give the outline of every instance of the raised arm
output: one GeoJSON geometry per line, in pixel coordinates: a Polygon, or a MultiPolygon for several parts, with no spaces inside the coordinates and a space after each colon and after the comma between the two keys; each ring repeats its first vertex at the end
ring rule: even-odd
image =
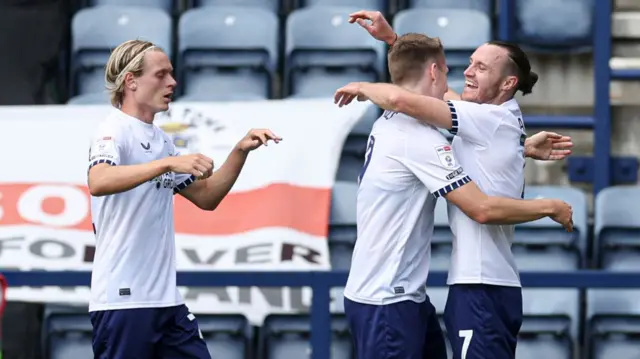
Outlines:
{"type": "Polygon", "coordinates": [[[450,109],[446,102],[435,98],[421,95],[411,92],[395,85],[383,83],[375,83],[357,82],[348,84],[348,85],[337,90],[334,99],[336,104],[341,107],[350,103],[356,98],[361,101],[369,100],[383,109],[403,113],[418,120],[440,128],[452,129],[452,117],[450,109]]]}
{"type": "Polygon", "coordinates": [[[268,141],[271,140],[277,143],[282,139],[268,130],[251,130],[234,148],[223,165],[207,179],[203,181],[198,181],[183,189],[180,188],[175,191],[180,194],[201,209],[210,211],[215,209],[229,192],[235,183],[246,161],[249,152],[256,149],[264,144],[266,146],[268,141]]]}

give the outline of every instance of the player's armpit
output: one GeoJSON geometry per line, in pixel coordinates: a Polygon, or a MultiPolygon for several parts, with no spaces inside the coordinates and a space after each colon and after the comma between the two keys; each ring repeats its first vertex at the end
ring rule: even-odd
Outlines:
{"type": "Polygon", "coordinates": [[[481,191],[474,182],[470,182],[454,190],[445,195],[446,199],[458,207],[469,217],[475,221],[482,224],[515,224],[527,222],[550,216],[554,216],[557,212],[554,200],[541,199],[537,200],[518,200],[501,197],[488,196],[481,191]]]}
{"type": "Polygon", "coordinates": [[[132,189],[164,173],[169,171],[169,166],[166,161],[160,160],[147,163],[136,165],[113,166],[105,163],[101,163],[93,166],[89,169],[88,178],[88,186],[91,195],[96,197],[114,194],[124,192],[132,189]]]}

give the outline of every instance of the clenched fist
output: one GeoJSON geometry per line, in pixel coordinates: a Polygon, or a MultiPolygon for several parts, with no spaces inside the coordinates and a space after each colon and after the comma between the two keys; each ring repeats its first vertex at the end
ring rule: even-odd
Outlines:
{"type": "Polygon", "coordinates": [[[170,171],[183,174],[190,174],[197,178],[198,180],[205,179],[211,176],[213,172],[214,164],[212,159],[202,154],[191,154],[187,155],[184,155],[172,157],[168,157],[167,159],[170,171]]]}

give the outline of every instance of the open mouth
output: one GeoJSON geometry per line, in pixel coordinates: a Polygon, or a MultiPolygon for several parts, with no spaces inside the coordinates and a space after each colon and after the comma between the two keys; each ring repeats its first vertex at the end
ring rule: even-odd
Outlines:
{"type": "Polygon", "coordinates": [[[163,96],[166,101],[171,101],[173,96],[173,93],[168,93],[170,94],[166,94],[163,96]]]}
{"type": "Polygon", "coordinates": [[[472,82],[468,80],[466,81],[465,82],[465,88],[473,89],[477,89],[478,88],[477,85],[472,82]]]}

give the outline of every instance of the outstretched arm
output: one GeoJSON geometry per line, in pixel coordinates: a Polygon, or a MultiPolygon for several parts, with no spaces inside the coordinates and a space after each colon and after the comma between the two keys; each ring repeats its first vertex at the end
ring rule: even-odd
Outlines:
{"type": "Polygon", "coordinates": [[[548,217],[561,224],[568,231],[573,231],[572,212],[571,206],[561,200],[549,199],[519,200],[501,197],[488,196],[482,192],[472,181],[446,194],[445,198],[459,208],[469,217],[479,223],[484,224],[516,224],[528,222],[548,217]]]}
{"type": "Polygon", "coordinates": [[[225,162],[218,171],[214,172],[208,179],[201,181],[197,181],[190,186],[179,191],[180,194],[201,209],[211,211],[215,209],[229,192],[235,183],[246,161],[249,152],[254,150],[263,145],[266,145],[269,140],[279,143],[282,139],[268,130],[251,130],[235,147],[225,162]]]}
{"type": "Polygon", "coordinates": [[[436,98],[420,95],[409,91],[395,85],[382,83],[372,83],[358,82],[356,83],[351,83],[337,91],[334,98],[336,104],[341,107],[350,103],[356,98],[360,101],[364,101],[369,100],[383,109],[403,113],[407,115],[431,125],[441,128],[450,129],[452,126],[452,116],[448,105],[443,101],[436,98]]]}

